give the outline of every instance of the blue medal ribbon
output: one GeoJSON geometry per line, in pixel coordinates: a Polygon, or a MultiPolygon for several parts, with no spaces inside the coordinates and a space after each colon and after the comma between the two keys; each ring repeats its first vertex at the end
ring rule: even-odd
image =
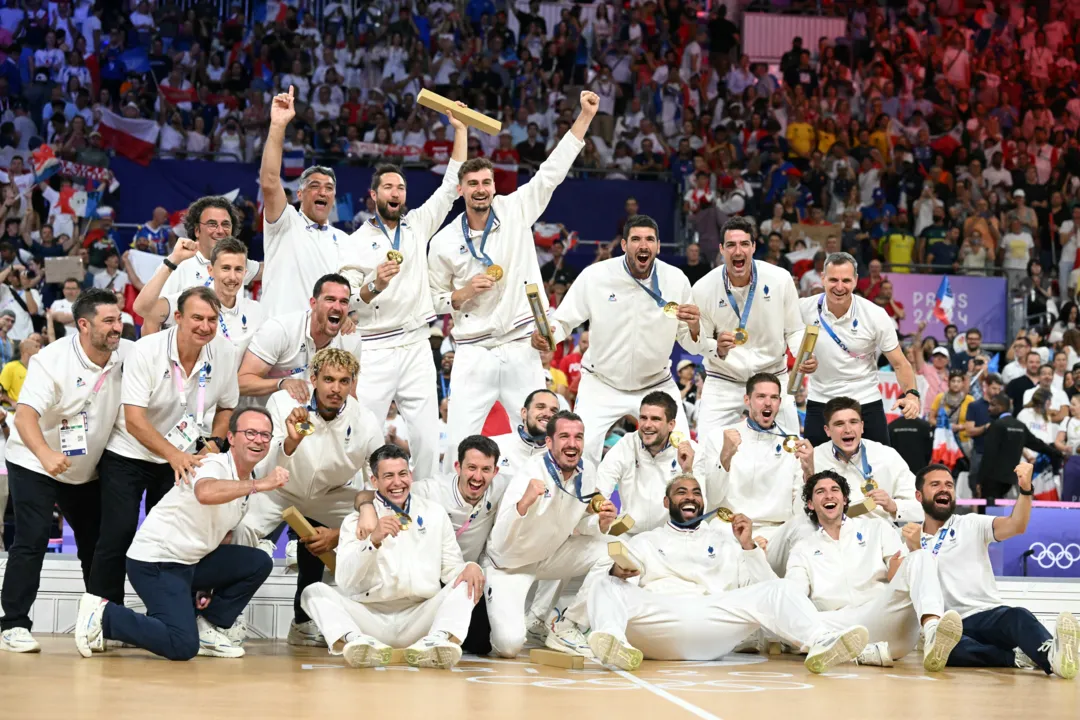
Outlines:
{"type": "Polygon", "coordinates": [[[722,274],[726,295],[729,303],[739,320],[739,328],[746,328],[748,322],[753,301],[756,291],[758,279],[756,271],[756,263],[752,259],[751,264],[751,273],[752,275],[745,307],[740,311],[738,303],[732,291],[730,283],[728,279],[726,267],[722,269],[722,274]]]}
{"type": "MultiPolygon", "coordinates": [[[[937,539],[931,551],[932,555],[936,556],[949,532],[949,528],[943,526],[940,530],[937,536],[937,539]]],[[[922,549],[926,550],[929,543],[929,539],[925,537],[920,540],[922,549]]]]}
{"type": "Polygon", "coordinates": [[[450,394],[450,381],[440,374],[438,377],[439,380],[443,398],[448,398],[450,394]]]}
{"type": "Polygon", "coordinates": [[[773,428],[769,429],[765,428],[750,417],[747,417],[747,422],[749,427],[756,432],[779,437],[786,439],[788,436],[779,426],[774,424],[773,428]]]}
{"type": "Polygon", "coordinates": [[[592,498],[601,494],[596,492],[583,496],[581,490],[582,486],[583,462],[579,461],[573,481],[574,483],[574,493],[567,490],[562,481],[562,473],[552,457],[550,451],[544,455],[545,465],[550,475],[554,481],[558,489],[574,497],[579,501],[586,504],[590,502],[592,498]]]}
{"type": "Polygon", "coordinates": [[[400,246],[401,234],[401,226],[400,219],[397,225],[393,239],[390,238],[388,231],[385,225],[381,220],[377,212],[372,219],[373,224],[380,229],[391,244],[393,250],[398,251],[400,246]]]}
{"type": "Polygon", "coordinates": [[[669,522],[674,526],[682,528],[692,527],[700,523],[705,522],[714,516],[718,514],[722,507],[718,507],[692,519],[691,520],[678,522],[669,519],[669,522]]]}
{"type": "MultiPolygon", "coordinates": [[[[857,354],[851,351],[847,345],[841,340],[833,329],[826,321],[823,316],[823,307],[825,299],[824,294],[819,298],[818,305],[818,316],[819,324],[836,344],[846,353],[854,359],[860,360],[866,358],[867,354],[857,354]]],[[[854,298],[852,298],[852,305],[853,327],[857,327],[858,322],[855,316],[854,298]]]]}
{"type": "Polygon", "coordinates": [[[491,209],[481,238],[479,252],[477,252],[470,235],[470,230],[467,221],[467,213],[463,213],[461,217],[461,222],[462,230],[466,244],[473,257],[477,259],[486,267],[492,266],[495,262],[485,253],[486,242],[497,218],[493,209],[491,209]]]}
{"type": "MultiPolygon", "coordinates": [[[[852,465],[860,473],[864,480],[873,480],[872,468],[869,464],[865,447],[861,447],[861,467],[858,465],[852,465]]],[[[852,464],[851,459],[833,443],[834,458],[841,459],[848,464],[852,464]]]]}
{"type": "Polygon", "coordinates": [[[386,498],[380,493],[376,491],[376,496],[384,505],[398,516],[400,523],[403,528],[407,526],[411,520],[409,513],[411,502],[411,493],[407,498],[403,509],[386,498]]]}
{"type": "Polygon", "coordinates": [[[643,283],[637,278],[632,275],[625,255],[624,258],[624,268],[629,276],[654,300],[658,307],[663,308],[667,303],[662,296],[660,292],[659,280],[655,265],[655,260],[653,267],[650,280],[651,288],[643,283]]]}
{"type": "Polygon", "coordinates": [[[532,447],[542,447],[545,443],[545,436],[541,435],[536,437],[529,435],[526,431],[523,425],[518,425],[517,431],[522,441],[532,447]]]}

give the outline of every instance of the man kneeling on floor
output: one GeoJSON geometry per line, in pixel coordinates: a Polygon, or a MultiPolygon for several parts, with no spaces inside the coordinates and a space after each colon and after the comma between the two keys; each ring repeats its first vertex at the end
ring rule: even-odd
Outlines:
{"type": "Polygon", "coordinates": [[[342,654],[350,667],[375,667],[389,664],[393,648],[406,646],[405,661],[415,667],[452,668],[461,657],[460,643],[467,635],[474,604],[483,596],[484,576],[478,564],[464,562],[447,512],[437,504],[411,495],[412,478],[406,453],[395,445],[384,445],[370,455],[371,481],[376,491],[374,502],[378,522],[366,540],[358,538],[358,513],[352,513],[343,521],[337,550],[336,589],[320,582],[305,588],[301,600],[304,611],[311,616],[326,639],[331,654],[342,654]]]}
{"type": "Polygon", "coordinates": [[[75,642],[82,657],[104,651],[106,638],[131,644],[172,660],[186,660],[198,655],[233,658],[245,655],[241,645],[247,630],[238,618],[272,570],[272,560],[260,549],[228,544],[227,536],[245,514],[251,494],[281,488],[288,480],[288,471],[278,467],[259,480],[250,476],[255,465],[266,456],[272,437],[272,420],[262,408],[249,408],[237,411],[229,421],[229,452],[204,455],[189,485],[184,481],[172,488],[147,516],[127,552],[127,576],[146,608],[146,616],[86,592],[81,598],[75,629],[75,642]],[[195,593],[210,597],[209,604],[192,600],[195,593]]]}
{"type": "Polygon", "coordinates": [[[700,485],[692,475],[678,475],[667,487],[664,503],[671,520],[664,526],[629,538],[624,542],[640,569],[627,571],[614,564],[608,576],[597,578],[588,591],[587,610],[592,629],[588,642],[596,658],[625,670],[636,670],[643,658],[662,660],[713,660],[724,656],[761,628],[794,646],[809,649],[805,664],[811,672],[820,673],[837,664],[855,659],[867,643],[868,633],[865,627],[853,626],[837,633],[829,630],[808,598],[799,594],[795,586],[778,579],[752,537],[752,521],[744,515],[733,515],[729,531],[725,523],[704,523],[704,501],[700,485]],[[734,534],[741,551],[728,534],[734,534]]]}

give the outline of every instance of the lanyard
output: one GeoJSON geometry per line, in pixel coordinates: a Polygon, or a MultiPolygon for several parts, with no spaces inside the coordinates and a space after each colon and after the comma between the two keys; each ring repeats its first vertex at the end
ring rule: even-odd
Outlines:
{"type": "Polygon", "coordinates": [[[532,436],[527,433],[523,425],[518,425],[517,431],[521,440],[531,447],[536,448],[543,447],[545,443],[545,436],[539,436],[539,442],[537,437],[532,436]]]}
{"type": "Polygon", "coordinates": [[[406,527],[411,521],[409,513],[411,502],[411,495],[407,497],[404,508],[400,508],[392,502],[377,492],[376,497],[388,508],[396,514],[402,527],[406,527]]]}
{"type": "MultiPolygon", "coordinates": [[[[203,416],[205,408],[205,398],[207,382],[207,366],[205,362],[199,372],[197,399],[197,405],[196,422],[201,428],[203,421],[203,416]]],[[[174,362],[173,378],[180,399],[179,401],[182,409],[186,414],[188,402],[184,386],[183,371],[180,365],[174,362]]]]}
{"type": "Polygon", "coordinates": [[[769,435],[774,435],[785,439],[789,436],[777,425],[775,425],[770,429],[765,428],[748,416],[747,421],[748,425],[752,430],[769,435]]]}
{"type": "Polygon", "coordinates": [[[226,339],[231,339],[228,330],[227,326],[225,322],[223,314],[219,312],[219,323],[223,334],[226,339]]]}
{"type": "Polygon", "coordinates": [[[378,212],[372,217],[372,222],[379,228],[390,243],[393,250],[399,250],[401,238],[401,226],[400,219],[395,229],[395,233],[393,239],[391,239],[385,225],[379,217],[378,212]]]}
{"type": "Polygon", "coordinates": [[[680,528],[694,527],[700,523],[705,522],[725,509],[722,507],[718,507],[692,519],[691,520],[678,522],[669,519],[669,522],[673,525],[680,528]]]}
{"type": "MultiPolygon", "coordinates": [[[[861,474],[864,480],[872,480],[872,469],[868,461],[865,447],[861,447],[861,467],[858,465],[852,465],[861,474]]],[[[850,458],[834,444],[833,446],[834,456],[845,461],[848,464],[852,464],[850,458]]]]}
{"type": "MultiPolygon", "coordinates": [[[[319,414],[318,411],[317,401],[315,391],[314,389],[307,406],[308,414],[319,414]]],[[[336,417],[338,417],[344,412],[347,402],[342,404],[342,407],[336,411],[336,417]]]]}
{"type": "Polygon", "coordinates": [[[631,273],[626,259],[624,255],[624,268],[628,275],[656,302],[657,306],[662,308],[667,304],[660,292],[659,280],[658,273],[655,266],[655,260],[650,280],[651,288],[643,283],[631,273]]]}
{"type": "Polygon", "coordinates": [[[575,492],[571,493],[563,484],[560,470],[555,463],[549,451],[544,457],[545,465],[550,475],[559,489],[569,495],[576,497],[580,502],[587,503],[594,497],[601,493],[595,492],[585,496],[581,494],[583,468],[583,463],[579,461],[576,474],[573,479],[575,492]]]}
{"type": "MultiPolygon", "coordinates": [[[[825,299],[823,294],[818,302],[818,317],[820,325],[837,345],[846,353],[854,359],[860,360],[868,357],[868,354],[859,354],[852,352],[846,344],[841,340],[833,329],[826,321],[823,316],[823,307],[825,299]]],[[[853,296],[852,301],[852,328],[858,328],[858,321],[855,315],[855,300],[853,296]]]]}
{"type": "Polygon", "coordinates": [[[461,224],[465,241],[472,256],[477,259],[486,267],[492,266],[495,262],[485,253],[486,242],[497,218],[493,209],[490,209],[488,218],[481,238],[479,252],[478,254],[470,235],[470,229],[467,222],[467,213],[463,213],[461,217],[461,224]]]}
{"type": "MultiPolygon", "coordinates": [[[[931,551],[933,556],[937,555],[949,531],[948,526],[943,526],[937,535],[937,539],[931,551]]],[[[920,541],[922,549],[926,549],[929,543],[929,538],[923,536],[920,541]]]]}
{"type": "Polygon", "coordinates": [[[756,265],[755,261],[751,261],[752,276],[746,301],[746,305],[741,312],[736,299],[733,294],[727,275],[726,266],[722,271],[725,291],[731,308],[739,319],[738,327],[742,328],[746,328],[753,300],[755,295],[758,278],[756,271],[756,265]]]}
{"type": "Polygon", "coordinates": [[[466,531],[471,524],[478,516],[484,505],[483,497],[481,498],[471,515],[467,519],[458,530],[455,531],[455,537],[458,538],[466,531]]]}

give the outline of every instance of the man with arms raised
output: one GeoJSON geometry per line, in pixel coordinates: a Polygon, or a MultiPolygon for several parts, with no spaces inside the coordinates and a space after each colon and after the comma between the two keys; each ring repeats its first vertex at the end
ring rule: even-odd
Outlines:
{"type": "MultiPolygon", "coordinates": [[[[483,157],[469,160],[459,169],[459,189],[465,201],[466,212],[453,220],[432,238],[428,257],[430,285],[436,314],[453,314],[456,355],[451,378],[452,386],[448,414],[452,448],[464,437],[480,432],[493,404],[499,400],[504,408],[520,408],[529,391],[545,385],[544,374],[537,351],[528,343],[533,317],[523,286],[530,284],[543,285],[531,230],[584,145],[584,137],[598,108],[598,96],[585,90],[580,95],[581,110],[570,131],[566,133],[530,182],[509,196],[495,196],[493,165],[483,157]]],[[[541,292],[541,302],[546,309],[546,296],[541,292]]]]}
{"type": "MultiPolygon", "coordinates": [[[[210,254],[211,287],[221,302],[219,317],[219,331],[236,348],[237,358],[241,359],[251,338],[264,321],[263,312],[259,303],[243,296],[247,249],[243,243],[232,237],[225,237],[217,242],[210,254]]],[[[143,317],[142,336],[147,336],[173,324],[172,320],[180,293],[162,295],[162,289],[171,276],[168,267],[163,264],[143,287],[134,303],[134,312],[143,317]]],[[[179,238],[167,259],[174,264],[180,264],[197,254],[196,242],[179,238]]]]}
{"type": "Polygon", "coordinates": [[[752,521],[741,513],[730,517],[731,527],[704,522],[704,500],[699,483],[690,475],[679,475],[668,485],[663,503],[670,517],[666,525],[628,539],[624,544],[639,565],[638,570],[625,570],[612,563],[609,575],[598,577],[588,590],[587,612],[592,631],[588,642],[599,661],[630,671],[637,669],[642,659],[711,661],[723,657],[760,629],[776,634],[793,646],[809,648],[805,666],[815,674],[857,657],[867,642],[867,628],[856,626],[835,633],[826,628],[814,606],[791,585],[776,578],[760,548],[752,541],[752,521]]]}
{"type": "Polygon", "coordinates": [[[864,426],[861,415],[862,404],[848,396],[830,399],[824,406],[825,432],[830,442],[820,445],[814,449],[814,468],[817,472],[831,470],[844,477],[850,486],[850,502],[858,503],[866,498],[872,499],[876,505],[873,514],[891,523],[922,522],[924,517],[922,506],[916,499],[913,474],[901,456],[889,446],[862,437],[864,426]]]}
{"type": "Polygon", "coordinates": [[[139,340],[123,363],[122,406],[99,467],[102,484],[102,514],[101,535],[94,558],[88,591],[123,605],[125,557],[138,526],[140,501],[145,491],[148,513],[176,483],[190,483],[203,459],[203,453],[223,451],[230,417],[238,401],[235,350],[230,342],[217,333],[220,303],[211,289],[199,286],[184,291],[178,300],[174,328],[139,340]]]}
{"type": "Polygon", "coordinates": [[[320,350],[330,347],[348,351],[359,361],[361,340],[359,334],[343,335],[341,329],[349,310],[349,282],[339,274],[329,274],[321,277],[315,282],[308,309],[270,316],[252,339],[240,367],[238,379],[241,395],[253,397],[265,397],[283,389],[299,403],[307,403],[311,395],[310,387],[304,378],[310,374],[310,360],[320,350]]]}
{"type": "Polygon", "coordinates": [[[84,581],[88,583],[101,523],[101,488],[96,469],[121,406],[121,364],[133,345],[121,339],[122,322],[114,293],[92,288],[78,296],[71,309],[79,333],[50,344],[31,358],[6,447],[7,474],[17,521],[0,595],[4,615],[0,621],[0,649],[15,652],[40,652],[40,646],[31,635],[30,611],[37,592],[56,505],[74,532],[84,581]]]}
{"type": "MultiPolygon", "coordinates": [[[[693,287],[692,301],[701,311],[701,348],[707,376],[699,403],[698,433],[707,433],[740,423],[744,408],[745,384],[750,377],[761,372],[773,373],[781,380],[782,403],[777,420],[786,428],[798,428],[798,418],[793,399],[786,396],[787,369],[784,352],[798,353],[804,327],[798,308],[798,292],[790,273],[776,266],[753,260],[756,244],[756,226],[751,218],[733,217],[723,226],[721,248],[723,265],[711,271],[693,287]]],[[[816,359],[810,358],[801,369],[810,374],[816,369],[816,359]]]]}
{"type": "Polygon", "coordinates": [[[824,404],[834,397],[847,396],[860,402],[865,438],[882,444],[889,444],[888,425],[878,383],[877,355],[883,354],[894,369],[903,394],[891,409],[901,411],[906,418],[913,419],[921,414],[921,401],[914,372],[899,344],[894,322],[879,305],[853,294],[858,279],[856,261],[850,254],[841,252],[828,255],[824,268],[824,293],[802,299],[799,303],[802,320],[807,325],[818,325],[820,332],[815,349],[818,367],[810,377],[804,435],[816,446],[826,443],[824,404]]]}
{"type": "Polygon", "coordinates": [[[263,148],[259,180],[264,202],[264,245],[266,269],[264,273],[262,298],[268,316],[273,317],[292,312],[306,303],[308,290],[322,277],[329,273],[336,273],[342,265],[341,252],[349,237],[327,224],[336,200],[336,175],[330,167],[310,166],[300,175],[298,187],[299,210],[288,204],[281,178],[282,154],[286,127],[295,115],[293,87],[286,93],[280,93],[273,98],[270,110],[270,126],[266,142],[263,148]]]}
{"type": "Polygon", "coordinates": [[[822,620],[835,631],[856,623],[868,629],[870,642],[857,660],[861,664],[888,667],[914,649],[921,629],[924,638],[923,667],[927,672],[941,672],[964,630],[960,616],[953,610],[945,611],[935,555],[920,549],[920,526],[911,522],[902,532],[908,550],[904,558],[901,537],[893,528],[871,516],[848,518],[845,514],[850,493],[847,479],[827,469],[808,478],[801,493],[806,512],[817,530],[792,549],[785,576],[822,611],[822,620]]]}
{"type": "MultiPolygon", "coordinates": [[[[167,278],[160,290],[160,296],[177,295],[190,287],[199,286],[210,286],[212,273],[211,255],[218,242],[239,232],[239,218],[235,208],[229,200],[221,196],[205,196],[192,203],[184,217],[185,235],[196,243],[196,250],[193,256],[178,262],[167,256],[162,265],[168,270],[167,278]]],[[[258,278],[261,266],[259,262],[245,258],[242,287],[249,285],[258,278]]]]}
{"type": "Polygon", "coordinates": [[[509,480],[531,458],[546,452],[546,427],[549,420],[559,409],[559,401],[557,395],[546,389],[539,389],[529,393],[520,412],[521,424],[512,432],[491,438],[498,446],[500,452],[499,463],[499,475],[509,480]]]}
{"type": "Polygon", "coordinates": [[[1033,465],[1021,462],[1015,468],[1018,499],[1008,517],[975,514],[955,515],[955,483],[948,468],[942,465],[931,465],[919,471],[915,480],[917,496],[927,514],[922,526],[921,545],[924,551],[938,557],[939,576],[946,606],[958,612],[963,619],[963,636],[949,658],[948,665],[954,667],[1008,667],[1037,668],[1066,679],[1076,678],[1080,662],[1080,632],[1075,617],[1069,612],[1059,613],[1053,637],[1027,608],[1004,606],[998,590],[988,551],[989,543],[1001,542],[1024,533],[1030,520],[1033,465]]]}
{"type": "MultiPolygon", "coordinates": [[[[690,434],[679,390],[672,377],[670,357],[675,340],[689,350],[697,347],[700,332],[698,308],[692,304],[690,284],[681,270],[656,259],[659,250],[658,227],[654,220],[641,214],[628,218],[622,247],[626,255],[590,265],[571,286],[564,299],[552,315],[552,330],[556,344],[571,335],[574,329],[590,320],[590,345],[582,360],[577,404],[586,428],[585,458],[594,464],[600,461],[604,439],[614,422],[637,410],[644,396],[655,390],[666,392],[677,404],[676,425],[684,435],[690,434]]],[[[535,329],[531,340],[537,349],[547,350],[547,340],[535,329]]]]}
{"type": "Polygon", "coordinates": [[[695,474],[705,482],[705,495],[712,507],[722,506],[744,514],[753,512],[755,539],[766,549],[769,562],[776,574],[782,577],[791,546],[811,531],[801,512],[802,482],[814,472],[813,449],[809,442],[798,437],[798,428],[782,428],[777,422],[782,400],[781,380],[769,373],[757,373],[747,381],[744,402],[749,416],[734,426],[710,432],[705,438],[695,466],[695,474]]]}
{"type": "Polygon", "coordinates": [[[337,589],[320,582],[305,589],[302,599],[303,609],[312,617],[327,640],[331,654],[341,654],[350,667],[376,667],[390,663],[392,647],[408,646],[404,657],[410,666],[449,669],[461,658],[461,641],[467,636],[472,609],[483,593],[484,576],[476,562],[464,562],[447,512],[436,503],[411,495],[412,478],[406,453],[394,445],[383,445],[372,454],[370,462],[378,523],[366,540],[357,538],[358,513],[351,514],[342,525],[335,577],[337,589]]]}
{"type": "Polygon", "coordinates": [[[363,488],[362,475],[372,452],[383,444],[383,424],[352,396],[359,368],[357,360],[349,352],[334,348],[326,348],[315,354],[310,368],[311,394],[305,401],[299,402],[286,390],[277,391],[268,399],[267,408],[274,423],[274,435],[269,452],[257,468],[257,475],[265,475],[276,466],[288,470],[290,481],[283,488],[254,497],[248,512],[234,531],[233,543],[255,547],[281,524],[283,511],[292,505],[315,525],[316,534],[299,544],[297,551],[298,572],[293,621],[288,634],[288,644],[326,647],[315,625],[303,610],[300,599],[304,588],[322,579],[323,565],[318,556],[337,547],[340,524],[353,510],[357,491],[363,488]]]}
{"type": "Polygon", "coordinates": [[[244,625],[237,620],[274,566],[268,555],[256,549],[226,544],[230,530],[248,509],[251,498],[284,485],[290,476],[282,468],[256,479],[252,469],[265,456],[270,443],[272,426],[268,413],[260,408],[245,408],[230,419],[228,434],[229,452],[206,455],[190,483],[176,484],[147,516],[127,553],[127,570],[133,588],[146,605],[145,615],[87,592],[82,596],[75,627],[75,643],[83,658],[105,650],[107,638],[127,643],[171,660],[188,660],[197,655],[230,658],[243,657],[244,625]],[[207,606],[192,600],[196,592],[213,595],[207,606]]]}
{"type": "Polygon", "coordinates": [[[406,214],[406,183],[402,170],[395,165],[379,165],[374,171],[370,192],[377,213],[350,236],[342,249],[342,273],[352,283],[353,307],[358,313],[358,332],[363,337],[365,355],[356,390],[377,418],[385,418],[392,400],[407,425],[414,468],[419,477],[432,477],[438,468],[439,414],[434,365],[431,351],[429,323],[436,317],[428,282],[427,241],[439,228],[457,197],[457,173],[467,154],[467,127],[451,115],[450,123],[454,128],[454,148],[441,185],[424,204],[406,214]]]}

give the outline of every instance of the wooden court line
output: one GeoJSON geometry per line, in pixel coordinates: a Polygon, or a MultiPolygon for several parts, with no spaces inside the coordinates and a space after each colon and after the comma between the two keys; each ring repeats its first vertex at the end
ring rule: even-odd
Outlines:
{"type": "Polygon", "coordinates": [[[722,720],[718,716],[714,715],[692,703],[650,683],[650,682],[625,671],[606,666],[595,658],[588,658],[591,662],[644,689],[663,699],[672,703],[703,720],[722,720]]]}

